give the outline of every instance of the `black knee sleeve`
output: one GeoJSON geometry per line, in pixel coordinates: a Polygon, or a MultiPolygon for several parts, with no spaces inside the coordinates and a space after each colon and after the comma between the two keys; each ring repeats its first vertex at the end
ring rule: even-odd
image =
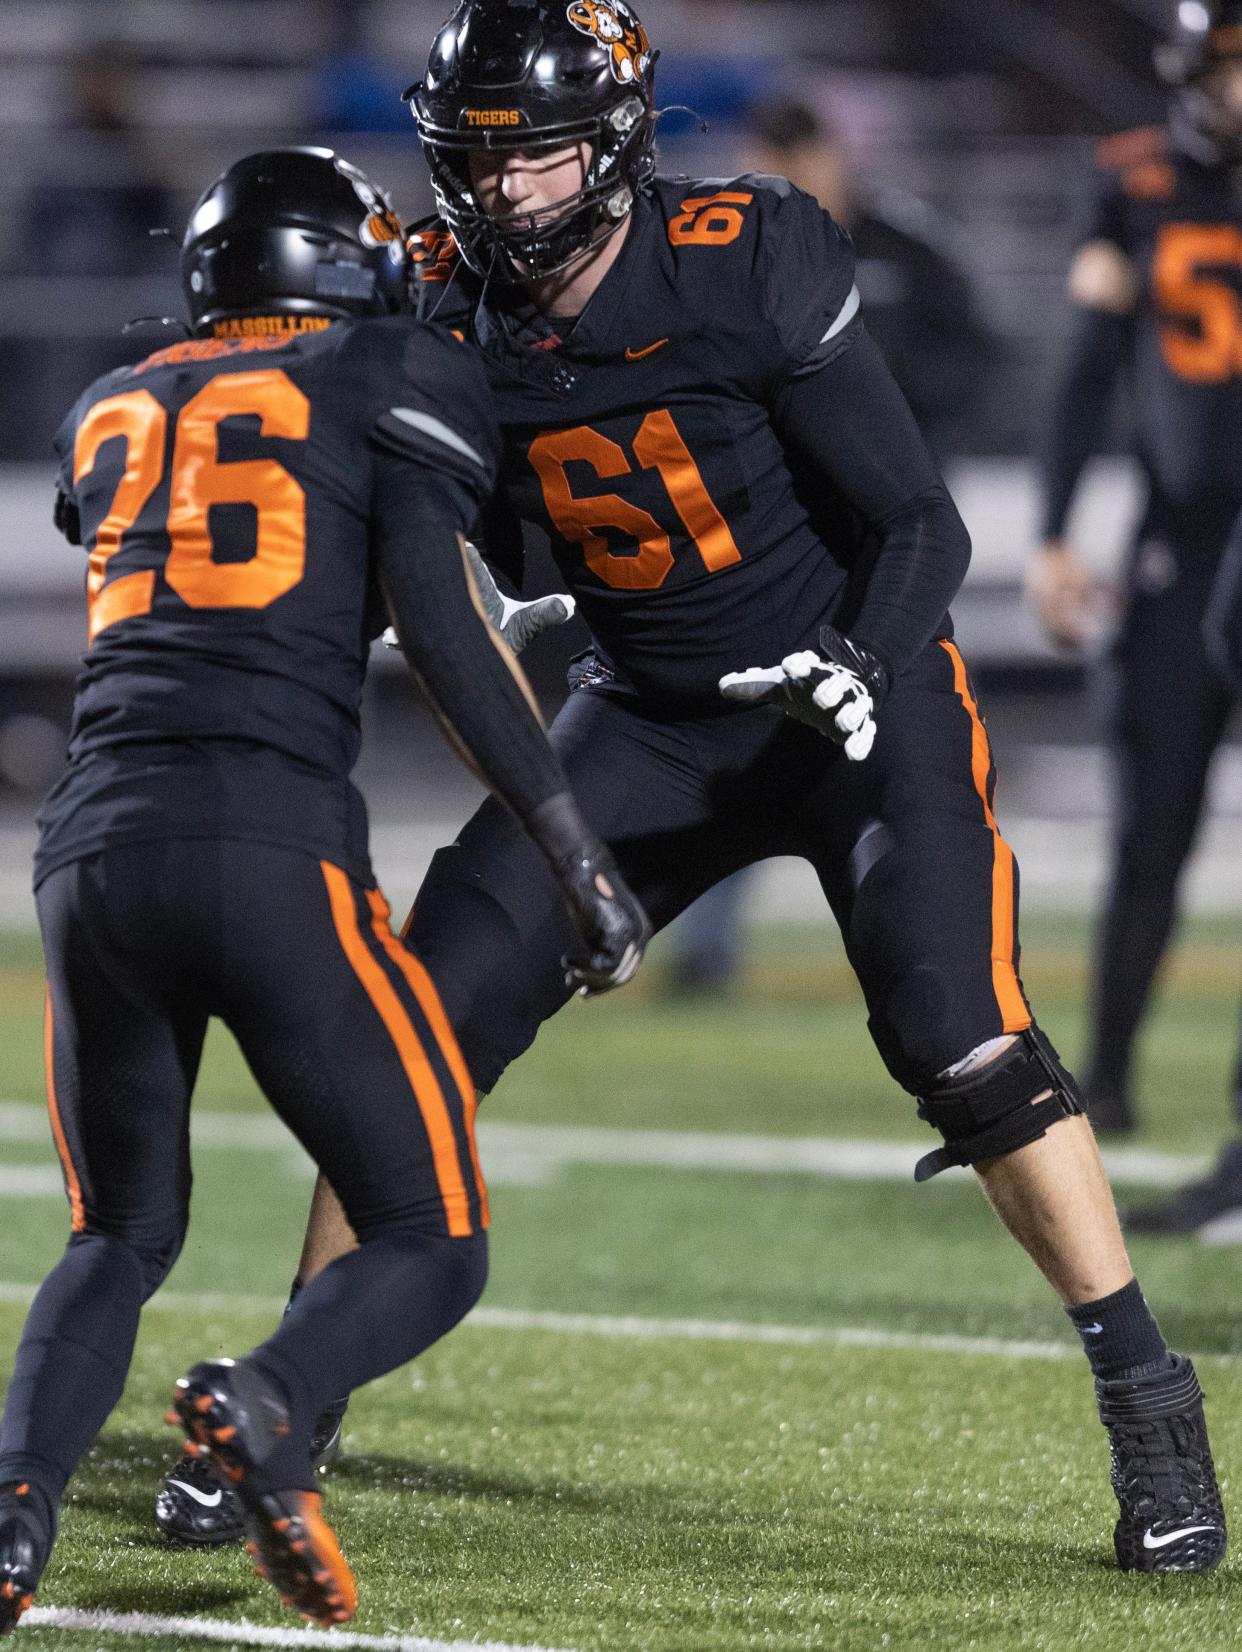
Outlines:
{"type": "Polygon", "coordinates": [[[946,1145],[924,1156],[916,1166],[915,1181],[922,1182],[951,1166],[971,1165],[1008,1154],[1042,1137],[1050,1126],[1062,1118],[1083,1113],[1079,1090],[1046,1036],[1034,1025],[1017,1035],[1014,1045],[988,1064],[954,1078],[936,1079],[919,1097],[918,1115],[940,1131],[946,1145]]]}

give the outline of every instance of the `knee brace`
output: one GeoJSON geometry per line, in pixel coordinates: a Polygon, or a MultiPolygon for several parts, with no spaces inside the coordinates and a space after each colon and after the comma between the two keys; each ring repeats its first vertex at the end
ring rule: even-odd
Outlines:
{"type": "Polygon", "coordinates": [[[1009,1049],[982,1068],[932,1082],[918,1098],[918,1114],[945,1137],[945,1146],[924,1156],[916,1165],[915,1180],[921,1183],[949,1167],[970,1165],[1009,1154],[1043,1136],[1051,1125],[1065,1117],[1081,1114],[1084,1110],[1075,1081],[1063,1065],[1047,1037],[1033,1025],[1018,1035],[1009,1049]]]}

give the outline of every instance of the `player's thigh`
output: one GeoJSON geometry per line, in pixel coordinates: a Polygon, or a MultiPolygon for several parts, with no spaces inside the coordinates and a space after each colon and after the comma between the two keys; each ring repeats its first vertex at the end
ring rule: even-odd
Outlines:
{"type": "Polygon", "coordinates": [[[46,960],[45,1053],[50,1115],[73,1211],[74,1230],[107,1234],[157,1252],[176,1245],[184,1228],[190,1192],[188,1108],[202,1050],[208,1011],[195,983],[178,964],[194,956],[198,938],[185,930],[176,847],[162,843],[112,849],[55,871],[36,894],[46,960]]]}
{"type": "Polygon", "coordinates": [[[364,887],[338,868],[295,851],[238,844],[223,918],[232,965],[221,983],[222,1013],[268,1099],[330,1181],[359,1237],[396,1225],[417,1225],[455,1238],[479,1231],[487,1226],[487,1208],[474,1134],[475,1089],[429,975],[390,930],[388,907],[378,889],[364,887]]]}
{"type": "Polygon", "coordinates": [[[952,644],[931,646],[900,681],[881,713],[875,747],[864,763],[838,765],[804,820],[803,851],[815,865],[842,929],[848,955],[865,994],[872,1036],[893,1077],[913,1092],[984,1042],[1027,1027],[1031,1017],[1018,974],[1018,868],[992,812],[995,776],[988,739],[964,663],[952,644]]]}
{"type": "MultiPolygon", "coordinates": [[[[453,844],[437,852],[417,896],[404,936],[435,979],[479,1089],[490,1090],[505,1067],[531,1044],[541,1024],[568,1000],[562,959],[578,940],[558,885],[544,859],[517,822],[494,800],[487,800],[453,844]]],[[[578,690],[552,726],[551,738],[589,826],[613,849],[623,873],[658,930],[712,884],[741,862],[726,830],[716,822],[693,739],[677,724],[657,724],[609,696],[578,690]]]]}

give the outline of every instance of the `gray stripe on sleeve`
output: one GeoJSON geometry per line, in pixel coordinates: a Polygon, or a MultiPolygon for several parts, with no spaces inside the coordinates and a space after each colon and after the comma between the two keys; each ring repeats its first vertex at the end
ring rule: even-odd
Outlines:
{"type": "Polygon", "coordinates": [[[482,470],[487,468],[485,460],[466,440],[437,418],[424,412],[404,407],[395,407],[390,410],[393,417],[407,425],[434,439],[477,464],[482,470]]]}
{"type": "Polygon", "coordinates": [[[859,311],[861,299],[858,287],[854,284],[840,312],[820,342],[825,343],[829,341],[843,330],[859,311]]]}

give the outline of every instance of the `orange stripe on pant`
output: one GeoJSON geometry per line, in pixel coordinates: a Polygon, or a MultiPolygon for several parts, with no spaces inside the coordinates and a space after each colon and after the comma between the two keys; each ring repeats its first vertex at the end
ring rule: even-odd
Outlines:
{"type": "Polygon", "coordinates": [[[56,1149],[62,1168],[71,1209],[71,1224],[73,1233],[83,1232],[85,1226],[85,1214],[80,1182],[71,1159],[57,1100],[54,1069],[54,1035],[52,1002],[49,988],[45,993],[44,1048],[46,1083],[49,1116],[56,1149]]]}
{"type": "Polygon", "coordinates": [[[450,1116],[441,1090],[415,1030],[390,981],[368,949],[358,919],[352,883],[345,873],[327,862],[320,861],[338,938],[349,962],[384,1023],[401,1060],[427,1130],[436,1176],[444,1206],[449,1234],[455,1238],[472,1234],[468,1199],[450,1116]]]}
{"type": "Polygon", "coordinates": [[[965,663],[955,645],[942,639],[941,644],[953,663],[955,690],[972,721],[972,776],[994,841],[991,960],[993,985],[1005,1033],[1018,1032],[1030,1026],[1031,1020],[1013,962],[1015,947],[1015,910],[1013,852],[1001,835],[988,798],[988,779],[992,765],[988,738],[969,684],[965,663]]]}
{"type": "Polygon", "coordinates": [[[367,892],[374,932],[380,944],[401,971],[410,986],[435,1037],[460,1093],[465,1127],[480,1204],[481,1225],[487,1227],[490,1223],[490,1214],[485,1184],[478,1155],[475,1127],[477,1104],[474,1084],[434,983],[424,965],[394,937],[390,925],[390,908],[379,889],[367,892]]]}

